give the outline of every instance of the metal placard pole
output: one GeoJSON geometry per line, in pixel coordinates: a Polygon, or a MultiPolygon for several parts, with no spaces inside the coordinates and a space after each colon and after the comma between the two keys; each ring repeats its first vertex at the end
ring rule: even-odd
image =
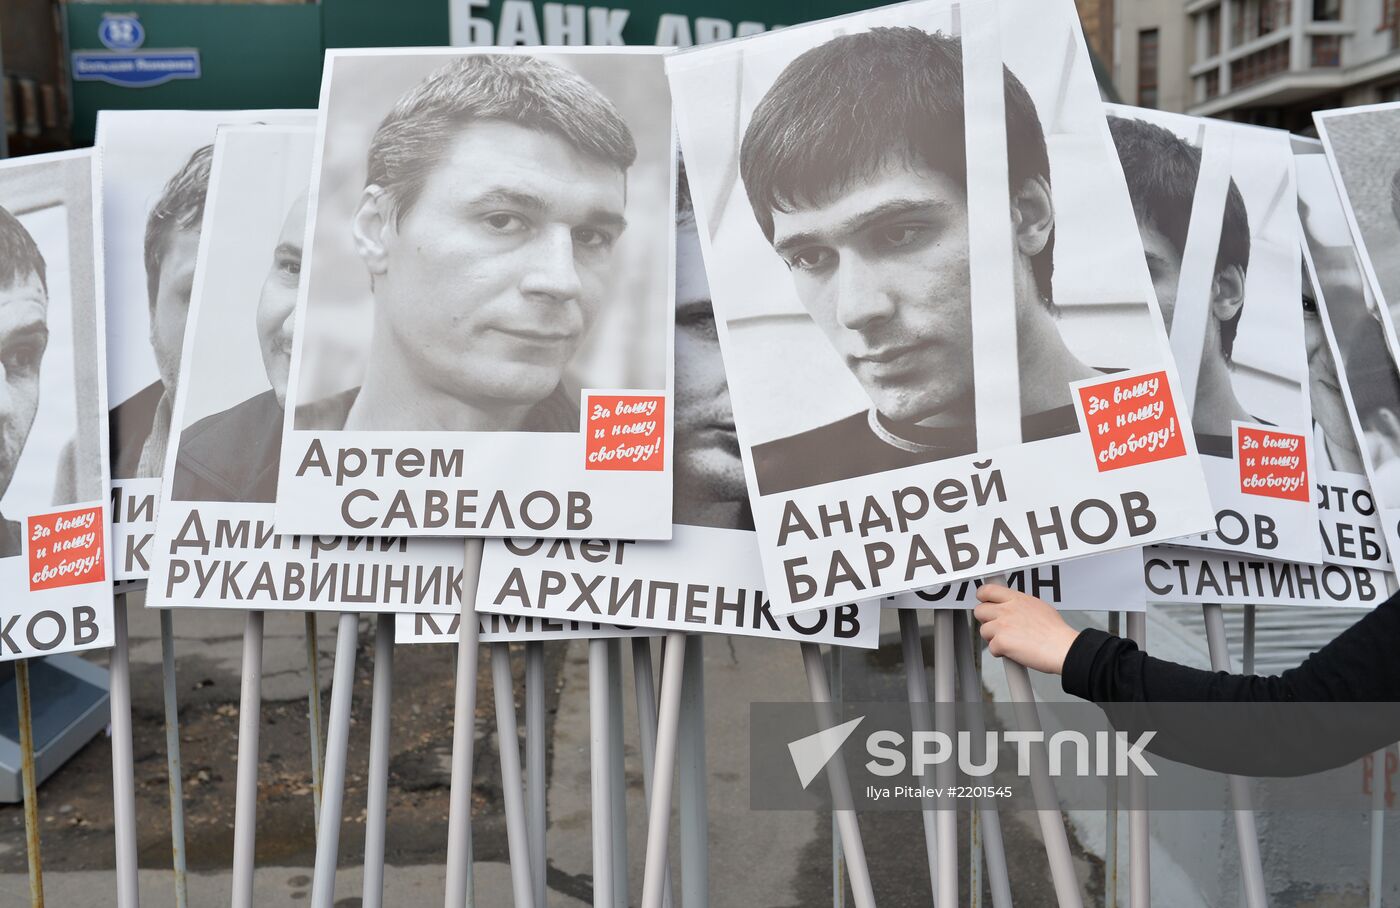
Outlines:
{"type": "MultiPolygon", "coordinates": [[[[857,908],[874,908],[875,904],[873,890],[856,813],[853,808],[849,781],[843,757],[838,753],[827,762],[826,771],[833,798],[833,816],[838,827],[844,863],[857,908]]],[[[809,693],[817,710],[819,726],[824,729],[837,725],[830,686],[819,646],[811,643],[801,643],[801,648],[808,681],[809,693]]]]}
{"type": "MultiPolygon", "coordinates": [[[[633,671],[638,720],[640,747],[643,770],[644,795],[650,819],[650,806],[653,802],[656,742],[658,719],[658,708],[650,637],[637,637],[632,639],[633,671]]],[[[662,908],[672,908],[673,900],[670,863],[669,858],[664,866],[661,903],[662,908]]]]}
{"type": "Polygon", "coordinates": [[[589,639],[590,760],[592,829],[593,908],[613,908],[613,865],[610,852],[612,845],[612,824],[611,769],[610,765],[611,737],[608,721],[609,702],[607,640],[599,638],[589,639]]]}
{"type": "Polygon", "coordinates": [[[446,862],[445,908],[466,908],[471,891],[471,798],[476,692],[479,652],[479,628],[474,607],[480,575],[483,540],[465,539],[462,612],[459,621],[458,657],[454,699],[454,723],[446,862]]]}
{"type": "Polygon", "coordinates": [[[185,816],[183,798],[183,769],[181,756],[172,611],[163,608],[159,613],[162,662],[163,701],[167,757],[173,876],[177,908],[187,908],[188,904],[185,832],[185,816]]]}
{"type": "MultiPolygon", "coordinates": [[[[1135,770],[1129,778],[1129,890],[1131,908],[1148,908],[1151,904],[1150,869],[1150,831],[1146,777],[1135,770]]],[[[1147,638],[1147,615],[1141,611],[1127,614],[1128,637],[1145,651],[1147,638]]]]}
{"type": "Polygon", "coordinates": [[[677,781],[679,796],[682,901],[686,908],[706,908],[709,904],[709,837],[705,727],[704,654],[706,634],[687,635],[681,685],[681,702],[678,733],[677,781]]]}
{"type": "Polygon", "coordinates": [[[335,880],[341,824],[358,632],[358,613],[344,612],[339,615],[328,727],[321,820],[317,837],[310,904],[314,908],[333,908],[335,880]]]}
{"type": "MultiPolygon", "coordinates": [[[[1246,780],[1232,774],[1229,778],[1230,798],[1234,814],[1242,877],[1245,893],[1245,902],[1248,908],[1267,908],[1267,897],[1263,877],[1262,864],[1254,815],[1246,780]]],[[[1203,609],[1211,664],[1214,671],[1230,671],[1230,664],[1222,607],[1218,604],[1204,604],[1203,609]]]]}
{"type": "Polygon", "coordinates": [[[504,642],[491,643],[491,658],[497,730],[497,738],[506,821],[508,852],[514,902],[518,906],[530,906],[535,903],[520,753],[518,724],[514,700],[514,689],[508,644],[504,642]]]}
{"type": "Polygon", "coordinates": [[[383,901],[390,745],[392,730],[393,667],[395,618],[393,614],[384,613],[377,616],[373,675],[369,762],[368,766],[365,839],[363,869],[362,908],[381,908],[383,901]]]}
{"type": "Polygon", "coordinates": [[[533,878],[534,908],[547,908],[547,770],[545,650],[543,642],[533,641],[525,643],[525,721],[526,725],[525,756],[526,789],[530,846],[530,864],[533,878]]]}
{"type": "Polygon", "coordinates": [[[648,805],[648,830],[644,868],[642,908],[661,908],[668,878],[672,791],[675,771],[680,707],[686,659],[686,634],[670,631],[666,636],[657,724],[654,770],[648,805]]]}
{"type": "Polygon", "coordinates": [[[257,816],[261,692],[265,620],[264,611],[251,610],[246,613],[243,641],[236,774],[234,840],[231,885],[231,908],[250,908],[254,907],[255,851],[257,816]]]}
{"type": "Polygon", "coordinates": [[[319,681],[319,659],[317,617],[315,611],[306,611],[305,616],[306,651],[308,667],[308,702],[309,744],[312,773],[313,819],[314,829],[319,831],[319,820],[323,779],[324,727],[322,716],[319,681]]]}
{"type": "Polygon", "coordinates": [[[139,881],[137,869],[137,835],[134,784],[134,768],[127,609],[127,593],[120,593],[115,596],[114,611],[114,642],[109,661],[110,679],[109,703],[110,707],[113,786],[115,857],[118,908],[139,908],[139,881]]]}
{"type": "MultiPolygon", "coordinates": [[[[905,671],[907,696],[910,706],[912,727],[915,732],[932,730],[932,719],[928,709],[927,680],[917,611],[913,609],[899,609],[898,614],[905,671]]],[[[926,858],[934,904],[941,908],[943,895],[940,888],[940,880],[949,871],[940,864],[941,854],[938,849],[938,826],[932,796],[930,792],[923,797],[921,815],[924,834],[926,858]]]]}

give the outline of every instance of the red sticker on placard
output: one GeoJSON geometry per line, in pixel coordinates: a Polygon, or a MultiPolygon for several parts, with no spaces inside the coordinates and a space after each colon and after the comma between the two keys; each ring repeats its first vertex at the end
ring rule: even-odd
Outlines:
{"type": "Polygon", "coordinates": [[[644,471],[660,471],[664,469],[663,449],[665,406],[665,397],[650,395],[587,395],[585,401],[587,412],[585,457],[587,470],[644,471]]]}
{"type": "Polygon", "coordinates": [[[102,510],[99,506],[28,517],[27,523],[27,541],[31,591],[35,591],[102,581],[105,577],[102,510]]]}
{"type": "Polygon", "coordinates": [[[1311,491],[1308,480],[1306,453],[1306,439],[1304,435],[1268,429],[1238,426],[1236,442],[1236,459],[1239,464],[1241,491],[1245,494],[1301,501],[1310,501],[1311,491]]]}
{"type": "Polygon", "coordinates": [[[1164,460],[1184,455],[1186,450],[1166,373],[1160,372],[1116,378],[1076,388],[1099,472],[1164,460]]]}

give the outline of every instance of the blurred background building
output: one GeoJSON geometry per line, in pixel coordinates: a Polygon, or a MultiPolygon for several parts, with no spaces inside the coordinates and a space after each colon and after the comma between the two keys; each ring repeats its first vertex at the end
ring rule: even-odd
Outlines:
{"type": "Polygon", "coordinates": [[[1315,110],[1400,99],[1400,55],[1396,37],[1400,32],[1400,1],[1384,0],[1077,0],[1087,39],[1110,73],[1111,80],[1124,103],[1198,115],[1222,117],[1312,134],[1311,113],[1315,110]]]}
{"type": "MultiPolygon", "coordinates": [[[[189,0],[120,4],[74,0],[3,0],[0,4],[0,60],[5,133],[11,155],[89,143],[97,109],[117,107],[248,107],[314,105],[323,48],[380,44],[441,45],[452,43],[451,0],[263,0],[259,2],[193,2],[189,0]],[[195,53],[197,74],[137,87],[73,75],[75,55],[125,54],[195,53]],[[114,46],[103,24],[117,17],[139,22],[137,44],[114,46]]],[[[1310,133],[1312,110],[1400,99],[1400,0],[1075,0],[1105,93],[1129,104],[1234,119],[1310,133]]],[[[878,5],[860,0],[767,0],[747,5],[740,19],[728,19],[714,0],[611,0],[607,10],[627,43],[698,43],[878,5]]],[[[583,26],[586,4],[457,0],[471,22],[465,33],[508,43],[592,43],[619,35],[590,35],[583,26]],[[521,28],[520,7],[531,7],[533,28],[521,28]],[[501,18],[509,6],[512,27],[501,18]]]]}

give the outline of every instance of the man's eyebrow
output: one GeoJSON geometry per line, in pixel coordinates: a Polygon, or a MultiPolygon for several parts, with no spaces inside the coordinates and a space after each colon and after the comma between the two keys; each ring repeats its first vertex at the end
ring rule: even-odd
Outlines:
{"type": "Polygon", "coordinates": [[[949,202],[927,198],[910,197],[890,199],[845,219],[829,230],[801,232],[782,238],[773,245],[780,254],[785,254],[810,243],[842,238],[861,231],[876,223],[889,218],[920,211],[945,209],[949,206],[949,202]]]}
{"type": "Polygon", "coordinates": [[[583,220],[585,224],[596,227],[608,227],[615,228],[620,232],[626,228],[627,222],[625,216],[618,212],[605,209],[592,209],[583,220]]]}
{"type": "Polygon", "coordinates": [[[300,258],[303,251],[301,243],[293,242],[282,242],[274,250],[274,259],[279,258],[284,256],[300,258]]]}
{"type": "Polygon", "coordinates": [[[470,204],[474,206],[481,206],[504,205],[535,211],[543,210],[548,206],[543,198],[535,194],[506,188],[495,188],[487,190],[471,199],[470,204]]]}
{"type": "MultiPolygon", "coordinates": [[[[531,212],[540,212],[547,211],[551,205],[542,197],[532,193],[505,188],[492,188],[473,198],[469,204],[476,208],[500,205],[517,208],[531,212]]],[[[610,227],[620,231],[626,227],[627,221],[621,213],[612,210],[595,208],[589,211],[583,219],[582,223],[597,227],[610,227]]]]}

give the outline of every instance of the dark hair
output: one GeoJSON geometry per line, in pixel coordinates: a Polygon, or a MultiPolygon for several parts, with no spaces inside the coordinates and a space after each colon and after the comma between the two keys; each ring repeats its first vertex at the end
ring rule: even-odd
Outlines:
{"type": "Polygon", "coordinates": [[[19,284],[32,274],[37,276],[45,292],[48,292],[46,262],[31,234],[11,212],[0,205],[0,287],[10,288],[19,284]]]}
{"type": "MultiPolygon", "coordinates": [[[[742,142],[740,169],[752,208],[767,239],[773,241],[773,212],[827,201],[872,172],[893,153],[946,174],[965,187],[966,177],[962,52],[959,38],[899,26],[840,36],[802,54],[784,69],[755,110],[742,142]]],[[[1009,180],[1013,195],[1029,180],[1039,177],[1050,183],[1049,161],[1043,132],[1033,102],[1020,81],[1008,68],[1004,71],[1009,180]]],[[[1048,302],[1052,299],[1054,227],[1043,249],[1031,262],[1039,294],[1048,302]]]]}
{"type": "Polygon", "coordinates": [[[398,100],[374,133],[368,152],[366,183],[384,189],[396,220],[401,220],[417,200],[428,175],[448,149],[454,136],[475,120],[498,119],[559,136],[580,153],[611,164],[625,172],[636,159],[636,146],[630,130],[612,103],[579,74],[526,55],[471,54],[459,58],[433,72],[398,100]]]}
{"type": "Polygon", "coordinates": [[[159,199],[148,214],[144,242],[144,254],[149,304],[154,310],[159,287],[160,272],[172,234],[180,230],[198,229],[202,223],[209,180],[213,149],[213,145],[207,145],[195,151],[184,165],[166,184],[159,199]]]}
{"type": "MultiPolygon", "coordinates": [[[[1179,256],[1183,254],[1201,162],[1201,150],[1163,127],[1137,119],[1109,116],[1108,122],[1125,175],[1136,217],[1140,223],[1150,224],[1170,242],[1179,256]]],[[[1215,268],[1217,275],[1234,265],[1247,274],[1250,252],[1250,231],[1247,211],[1237,185],[1231,177],[1227,194],[1215,268]]],[[[1221,323],[1221,349],[1227,362],[1231,361],[1233,346],[1243,309],[1242,305],[1230,320],[1221,323]]]]}

